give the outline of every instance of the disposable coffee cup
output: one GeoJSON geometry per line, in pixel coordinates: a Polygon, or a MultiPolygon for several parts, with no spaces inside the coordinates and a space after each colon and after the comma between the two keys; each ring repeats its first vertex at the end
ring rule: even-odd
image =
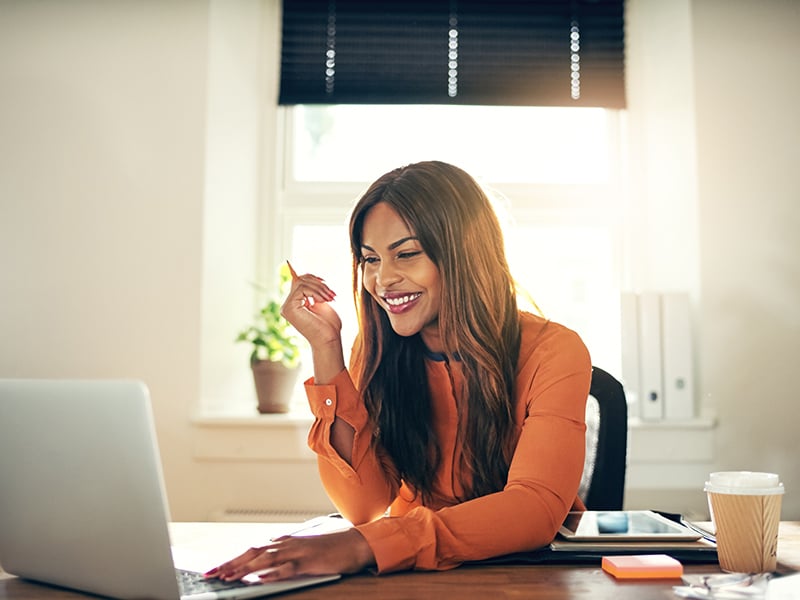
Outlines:
{"type": "Polygon", "coordinates": [[[717,552],[721,569],[728,572],[749,573],[770,572],[776,570],[778,529],[780,518],[781,502],[784,488],[777,474],[771,473],[743,471],[712,472],[704,488],[707,493],[711,517],[716,529],[717,552]]]}

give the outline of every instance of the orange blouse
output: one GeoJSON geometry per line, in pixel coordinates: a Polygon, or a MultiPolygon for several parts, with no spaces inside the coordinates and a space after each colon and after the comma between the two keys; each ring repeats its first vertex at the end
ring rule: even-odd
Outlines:
{"type": "Polygon", "coordinates": [[[402,483],[390,459],[370,446],[373,433],[365,408],[347,370],[343,370],[329,385],[314,385],[312,378],[305,385],[315,421],[309,434],[309,446],[317,453],[321,480],[331,500],[344,517],[355,525],[373,550],[379,573],[408,569],[437,570],[452,568],[466,561],[478,560],[538,548],[551,542],[569,510],[584,508],[577,494],[583,468],[585,445],[585,408],[591,377],[591,363],[588,351],[577,334],[563,326],[528,313],[521,313],[521,344],[515,391],[518,437],[504,490],[459,503],[457,421],[455,390],[460,390],[462,377],[458,361],[426,359],[427,374],[432,396],[433,424],[443,454],[436,478],[436,498],[426,507],[402,483]],[[330,429],[335,416],[344,420],[355,429],[351,467],[330,445],[330,429]]]}

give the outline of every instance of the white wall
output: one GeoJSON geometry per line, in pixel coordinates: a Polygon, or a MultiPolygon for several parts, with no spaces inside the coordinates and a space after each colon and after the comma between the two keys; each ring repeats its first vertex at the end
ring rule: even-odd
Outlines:
{"type": "MultiPolygon", "coordinates": [[[[232,376],[230,366],[246,358],[246,349],[228,345],[251,299],[242,279],[256,276],[260,267],[253,253],[257,231],[270,216],[259,213],[258,200],[274,186],[274,108],[258,109],[275,101],[277,0],[138,2],[0,0],[0,377],[141,377],[151,387],[173,516],[179,520],[204,519],[221,506],[320,507],[325,502],[301,430],[231,422],[215,425],[191,422],[202,396],[213,405],[247,387],[241,371],[232,376]]],[[[696,302],[702,406],[718,414],[715,456],[719,466],[780,470],[787,484],[784,517],[800,519],[800,482],[792,448],[797,421],[791,369],[798,364],[800,269],[797,196],[792,169],[798,132],[796,67],[798,4],[789,0],[679,0],[630,0],[640,29],[628,32],[664,52],[637,56],[632,73],[631,124],[641,128],[631,142],[649,158],[632,164],[633,213],[648,226],[629,243],[648,245],[633,270],[635,285],[682,286],[692,290],[696,302]],[[664,90],[661,74],[678,83],[664,90]]],[[[703,503],[702,493],[680,498],[681,503],[703,503]]]]}
{"type": "Polygon", "coordinates": [[[700,263],[702,287],[700,321],[703,325],[701,353],[705,400],[714,405],[720,424],[716,439],[716,458],[719,468],[779,471],[785,483],[784,517],[800,518],[800,462],[797,449],[799,427],[797,376],[800,365],[800,192],[798,185],[798,144],[800,140],[800,71],[796,65],[800,49],[800,4],[795,0],[753,2],[746,0],[698,0],[693,2],[699,206],[701,241],[700,263]]]}
{"type": "Polygon", "coordinates": [[[713,431],[698,427],[660,427],[633,432],[626,504],[632,508],[658,508],[698,515],[707,513],[702,487],[708,469],[741,469],[778,471],[785,481],[784,517],[800,516],[800,467],[793,451],[793,432],[800,422],[794,409],[791,371],[800,357],[800,239],[794,232],[800,218],[797,188],[791,176],[800,132],[795,99],[800,79],[795,60],[800,42],[794,32],[800,23],[800,3],[790,0],[747,1],[705,0],[628,0],[626,30],[630,187],[627,221],[636,225],[629,232],[629,288],[689,291],[693,306],[698,414],[717,421],[713,431]]]}
{"type": "Polygon", "coordinates": [[[185,468],[189,458],[187,416],[199,393],[201,278],[208,10],[201,2],[2,2],[0,10],[0,284],[0,377],[136,377],[150,384],[168,483],[180,512],[186,513],[180,491],[190,485],[185,468]]]}

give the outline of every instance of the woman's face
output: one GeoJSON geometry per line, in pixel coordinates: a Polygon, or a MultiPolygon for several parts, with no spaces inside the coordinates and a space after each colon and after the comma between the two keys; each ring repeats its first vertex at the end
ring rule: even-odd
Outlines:
{"type": "Polygon", "coordinates": [[[438,320],[440,301],[440,279],[437,267],[423,250],[421,244],[396,211],[383,201],[368,209],[363,222],[361,255],[363,259],[363,284],[365,289],[386,312],[392,327],[396,333],[402,336],[410,336],[419,332],[428,349],[434,352],[443,352],[438,332],[438,320]]]}

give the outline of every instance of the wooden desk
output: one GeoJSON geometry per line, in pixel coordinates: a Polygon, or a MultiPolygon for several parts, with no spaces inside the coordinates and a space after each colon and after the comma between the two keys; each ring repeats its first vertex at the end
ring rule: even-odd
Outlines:
{"type": "MultiPolygon", "coordinates": [[[[352,600],[356,598],[380,598],[384,600],[401,600],[421,598],[457,598],[468,599],[501,598],[538,598],[546,600],[593,598],[612,598],[620,600],[676,599],[671,587],[680,584],[678,580],[635,582],[620,582],[607,575],[599,567],[506,565],[466,567],[444,572],[410,572],[379,576],[367,574],[346,577],[341,581],[321,587],[295,591],[278,597],[299,600],[322,598],[326,600],[352,600]]],[[[293,525],[284,524],[215,523],[172,523],[171,532],[178,566],[201,568],[215,564],[221,555],[223,560],[242,548],[246,548],[280,532],[288,532],[293,525]]],[[[52,588],[0,574],[0,599],[28,600],[39,599],[64,600],[86,598],[83,594],[52,588]]],[[[800,571],[800,522],[782,522],[778,546],[779,572],[800,571]]],[[[718,565],[686,565],[686,573],[720,573],[718,565]]]]}

